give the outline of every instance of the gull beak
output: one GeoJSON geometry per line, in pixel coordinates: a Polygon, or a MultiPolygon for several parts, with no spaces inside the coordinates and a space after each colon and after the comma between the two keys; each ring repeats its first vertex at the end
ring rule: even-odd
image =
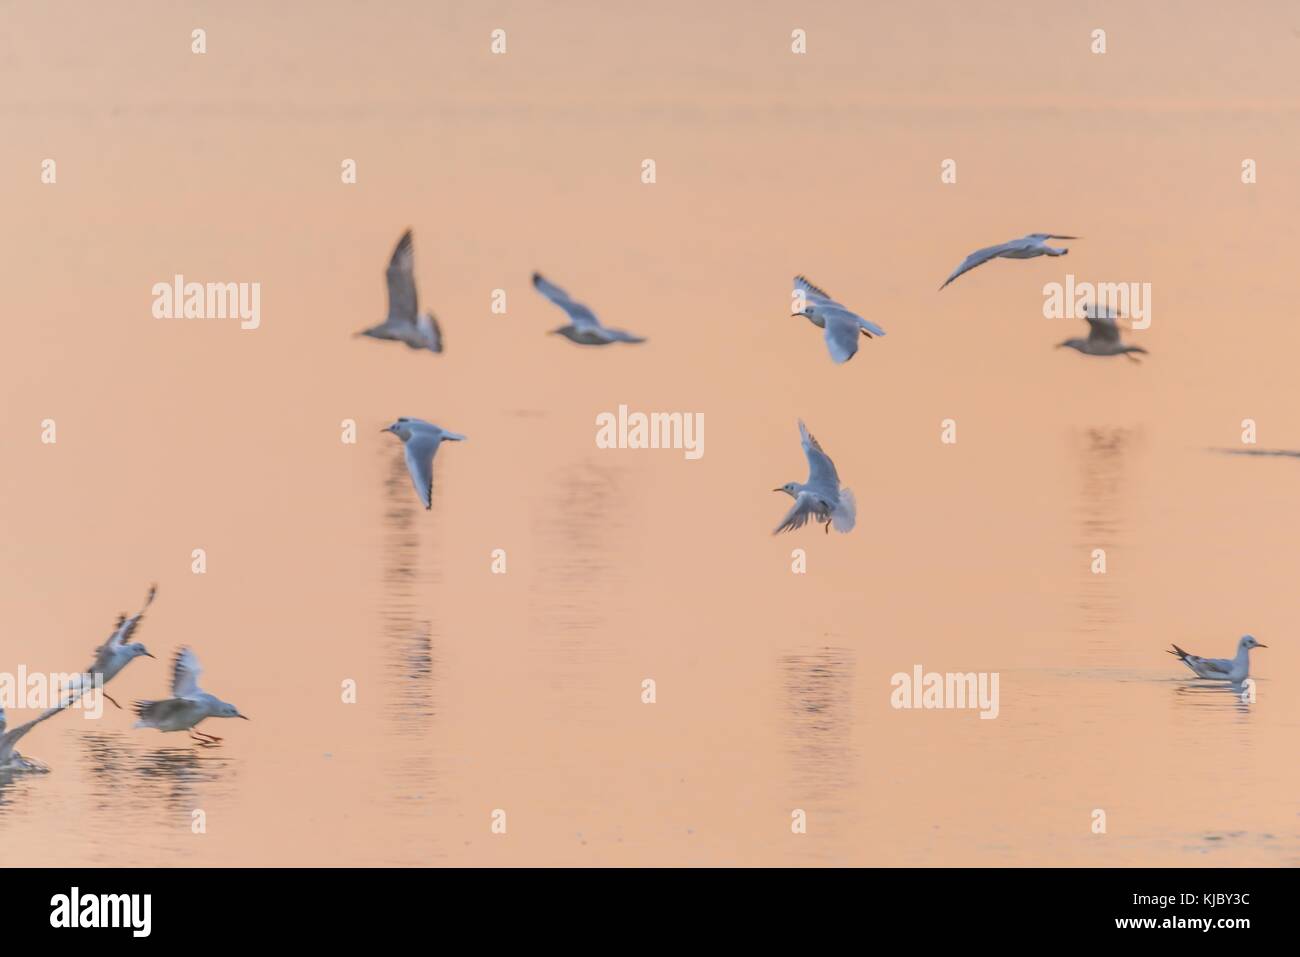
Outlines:
{"type": "Polygon", "coordinates": [[[142,653],[148,657],[152,659],[156,659],[156,656],[146,651],[142,653]]]}
{"type": "Polygon", "coordinates": [[[1256,646],[1254,647],[1261,648],[1267,648],[1268,646],[1264,644],[1260,643],[1257,642],[1256,646]]]}
{"type": "Polygon", "coordinates": [[[782,492],[785,490],[782,488],[775,488],[771,490],[774,492],[782,492]]]}
{"type": "Polygon", "coordinates": [[[238,717],[245,720],[251,720],[251,719],[241,713],[236,715],[238,717]]]}

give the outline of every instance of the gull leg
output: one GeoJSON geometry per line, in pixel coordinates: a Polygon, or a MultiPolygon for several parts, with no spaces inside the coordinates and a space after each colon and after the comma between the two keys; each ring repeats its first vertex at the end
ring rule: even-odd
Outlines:
{"type": "Polygon", "coordinates": [[[102,696],[110,702],[121,711],[121,705],[114,699],[101,689],[102,696]]]}

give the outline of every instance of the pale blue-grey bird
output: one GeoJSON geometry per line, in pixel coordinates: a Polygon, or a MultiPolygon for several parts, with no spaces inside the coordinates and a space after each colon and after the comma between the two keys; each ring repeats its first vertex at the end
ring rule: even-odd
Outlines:
{"type": "Polygon", "coordinates": [[[1080,237],[1057,234],[1041,233],[1034,233],[1021,238],[977,250],[966,257],[962,262],[939,288],[941,290],[964,273],[994,258],[1025,259],[1046,255],[1053,257],[1067,255],[1070,249],[1049,246],[1046,241],[1050,239],[1074,240],[1080,237]]]}
{"type": "Polygon", "coordinates": [[[202,670],[197,658],[190,648],[180,648],[173,661],[172,697],[167,699],[138,701],[133,704],[139,720],[134,724],[134,728],[154,728],[164,732],[188,730],[191,738],[204,745],[218,744],[224,739],[196,730],[195,726],[208,718],[238,718],[250,720],[238,710],[236,706],[202,690],[197,683],[202,670]]]}
{"type": "Polygon", "coordinates": [[[803,300],[803,307],[791,315],[805,317],[814,325],[823,329],[826,346],[834,362],[843,363],[852,358],[858,350],[860,337],[886,336],[885,330],[876,324],[864,319],[833,299],[825,292],[801,275],[794,280],[794,295],[803,300]]]}
{"type": "Polygon", "coordinates": [[[809,465],[809,477],[806,483],[790,482],[773,490],[790,495],[796,501],[773,534],[800,528],[811,519],[824,523],[828,534],[832,526],[841,533],[847,533],[855,526],[856,506],[852,490],[841,487],[834,464],[800,419],[799,424],[802,446],[809,465]]]}
{"type": "Polygon", "coordinates": [[[392,255],[386,274],[388,293],[388,314],[383,322],[356,334],[379,339],[399,341],[414,349],[426,349],[435,353],[443,352],[442,334],[438,322],[431,312],[419,312],[417,291],[413,273],[413,233],[408,229],[400,239],[392,255]]]}
{"type": "Polygon", "coordinates": [[[1249,675],[1249,651],[1255,648],[1267,648],[1250,635],[1244,635],[1239,641],[1235,657],[1228,659],[1212,659],[1190,654],[1174,644],[1168,653],[1178,657],[1197,677],[1209,679],[1230,681],[1234,683],[1242,683],[1249,675]]]}
{"type": "Polygon", "coordinates": [[[605,345],[616,342],[641,343],[646,339],[624,331],[603,326],[589,307],[572,299],[564,290],[543,278],[539,273],[534,273],[532,279],[534,287],[551,302],[563,309],[570,319],[570,324],[551,330],[551,334],[560,334],[579,345],[605,345]]]}
{"type": "Polygon", "coordinates": [[[426,510],[431,509],[432,481],[432,467],[433,459],[442,441],[466,441],[466,436],[448,431],[421,419],[401,417],[381,431],[394,433],[403,443],[405,460],[415,488],[426,510]]]}

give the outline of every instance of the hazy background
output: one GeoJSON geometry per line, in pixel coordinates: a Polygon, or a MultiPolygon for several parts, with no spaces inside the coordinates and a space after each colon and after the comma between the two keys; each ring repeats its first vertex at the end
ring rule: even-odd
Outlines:
{"type": "Polygon", "coordinates": [[[75,670],[155,580],[160,592],[138,635],[161,659],[136,661],[108,689],[120,701],[166,695],[172,651],[190,643],[206,668],[201,683],[254,719],[205,723],[226,745],[206,752],[110,708],[100,722],[61,714],[20,745],[54,770],[0,785],[0,860],[7,864],[1300,864],[1296,607],[1300,461],[1212,455],[1256,419],[1261,447],[1300,448],[1295,277],[1300,156],[1300,14],[1292,3],[1083,3],[1000,8],[959,3],[66,3],[0,2],[0,250],[8,319],[0,364],[1,670],[75,670]],[[1043,319],[1043,283],[1079,280],[1151,282],[1153,324],[1131,338],[1152,353],[1143,365],[1052,349],[1084,324],[1043,319]],[[770,536],[789,502],[769,489],[807,476],[795,423],[804,417],[860,501],[853,534],[770,536]],[[414,227],[419,295],[443,323],[444,356],[350,337],[384,315],[387,256],[404,228],[414,227]],[[173,277],[262,283],[262,325],[152,319],[150,286],[173,277]],[[891,709],[889,676],[919,664],[932,671],[999,671],[1002,714],[891,709]],[[618,408],[705,413],[705,453],[596,450],[594,418],[618,408]],[[836,368],[815,329],[789,314],[791,277],[799,271],[889,331],[836,368]],[[563,319],[527,282],[536,268],[647,345],[585,350],[543,333],[563,319]],[[438,453],[432,513],[419,508],[394,438],[377,431],[398,415],[418,415],[471,437],[438,453]],[[1247,630],[1271,647],[1255,654],[1256,704],[1193,683],[1166,645],[1225,656],[1247,630]],[[1066,259],[990,263],[935,292],[968,251],[1033,231],[1077,234],[1066,259]],[[791,574],[791,549],[807,549],[808,574],[791,574]],[[1096,547],[1107,549],[1108,575],[1088,572],[1096,547]],[[208,573],[190,574],[192,549],[207,549],[208,573]],[[507,30],[508,54],[489,54],[494,28],[507,30]],[[957,444],[939,443],[942,419],[957,420],[957,444]],[[808,54],[790,53],[792,29],[807,30],[808,54]],[[489,313],[494,288],[507,290],[508,314],[489,313]],[[358,184],[339,182],[344,158],[357,160],[358,184]],[[794,808],[808,812],[808,834],[790,834],[794,808]],[[44,418],[57,420],[57,445],[39,442],[44,418]],[[346,418],[358,421],[358,445],[339,442],[346,418]],[[40,183],[43,159],[57,160],[57,185],[40,183]],[[207,29],[207,54],[189,52],[195,27],[207,29]],[[642,679],[657,681],[658,703],[640,703],[642,679]],[[1094,28],[1107,30],[1107,54],[1089,52],[1094,28]],[[1258,184],[1240,182],[1244,158],[1258,162],[1258,184]],[[488,831],[496,808],[508,812],[508,834],[488,831]],[[358,682],[358,704],[340,703],[343,680],[358,682]],[[496,548],[507,550],[508,574],[489,573],[496,548]],[[639,182],[644,158],[657,161],[657,184],[639,182]],[[1094,808],[1107,811],[1107,834],[1090,833],[1094,808]],[[958,183],[939,182],[946,158],[958,161],[958,183]]]}

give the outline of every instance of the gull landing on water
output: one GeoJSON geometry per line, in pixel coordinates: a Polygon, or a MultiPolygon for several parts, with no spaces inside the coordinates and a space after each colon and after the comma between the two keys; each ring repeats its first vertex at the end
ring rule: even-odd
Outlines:
{"type": "Polygon", "coordinates": [[[939,288],[940,291],[964,273],[994,258],[1027,259],[1045,255],[1054,257],[1068,255],[1069,249],[1049,246],[1046,241],[1050,239],[1074,240],[1080,237],[1057,234],[1035,233],[1024,237],[993,246],[982,248],[968,255],[965,259],[939,288]]]}
{"type": "Polygon", "coordinates": [[[874,336],[886,336],[885,331],[877,325],[862,318],[834,300],[825,292],[800,275],[795,278],[794,284],[795,292],[803,297],[805,304],[802,310],[792,315],[806,317],[812,324],[823,329],[826,346],[834,362],[843,363],[852,358],[858,350],[860,335],[870,338],[874,336]]]}
{"type": "Polygon", "coordinates": [[[811,518],[824,523],[828,534],[832,526],[842,534],[851,531],[855,524],[856,510],[853,494],[848,488],[841,488],[834,464],[800,419],[799,424],[802,446],[809,464],[810,473],[807,483],[790,482],[772,491],[783,492],[794,498],[795,504],[772,534],[800,528],[811,518]]]}
{"type": "Polygon", "coordinates": [[[1197,677],[1241,683],[1249,676],[1249,651],[1254,648],[1267,648],[1250,635],[1245,635],[1239,641],[1236,656],[1231,659],[1210,659],[1190,654],[1180,648],[1176,644],[1172,645],[1173,650],[1167,652],[1178,657],[1197,677]]]}
{"type": "Polygon", "coordinates": [[[219,744],[224,739],[195,730],[195,726],[210,717],[250,719],[240,713],[235,706],[201,690],[197,682],[202,670],[194,653],[189,648],[182,648],[176,654],[173,665],[172,698],[162,700],[134,702],[134,709],[139,718],[134,728],[155,728],[163,732],[188,730],[192,739],[203,745],[219,744]]]}
{"type": "Polygon", "coordinates": [[[387,280],[389,308],[387,317],[382,323],[356,334],[373,338],[400,341],[413,349],[427,349],[435,353],[443,352],[442,335],[436,319],[430,312],[419,313],[418,300],[413,273],[413,242],[412,231],[408,229],[398,242],[387,269],[387,280]]]}
{"type": "Polygon", "coordinates": [[[590,308],[573,300],[564,290],[546,280],[538,273],[534,273],[532,279],[534,287],[550,301],[564,310],[570,319],[570,324],[551,330],[551,334],[560,334],[579,345],[604,345],[616,342],[643,343],[645,339],[624,331],[603,326],[590,308]]]}
{"type": "Polygon", "coordinates": [[[401,417],[381,431],[390,432],[398,436],[404,444],[404,453],[407,466],[417,493],[426,510],[431,509],[432,477],[432,465],[433,459],[442,441],[465,441],[467,437],[441,428],[423,420],[406,417],[401,417]]]}
{"type": "Polygon", "coordinates": [[[1089,325],[1089,334],[1087,338],[1070,338],[1058,344],[1057,348],[1068,347],[1087,355],[1104,356],[1123,355],[1135,362],[1140,362],[1133,353],[1147,354],[1147,350],[1141,347],[1122,344],[1120,337],[1120,329],[1117,319],[1109,309],[1100,309],[1090,304],[1085,310],[1085,318],[1089,325]]]}
{"type": "Polygon", "coordinates": [[[16,771],[48,772],[48,768],[39,762],[23,757],[15,748],[16,742],[39,724],[63,710],[67,705],[60,705],[43,712],[36,718],[12,729],[7,730],[6,718],[4,708],[0,705],[0,773],[16,771]]]}

